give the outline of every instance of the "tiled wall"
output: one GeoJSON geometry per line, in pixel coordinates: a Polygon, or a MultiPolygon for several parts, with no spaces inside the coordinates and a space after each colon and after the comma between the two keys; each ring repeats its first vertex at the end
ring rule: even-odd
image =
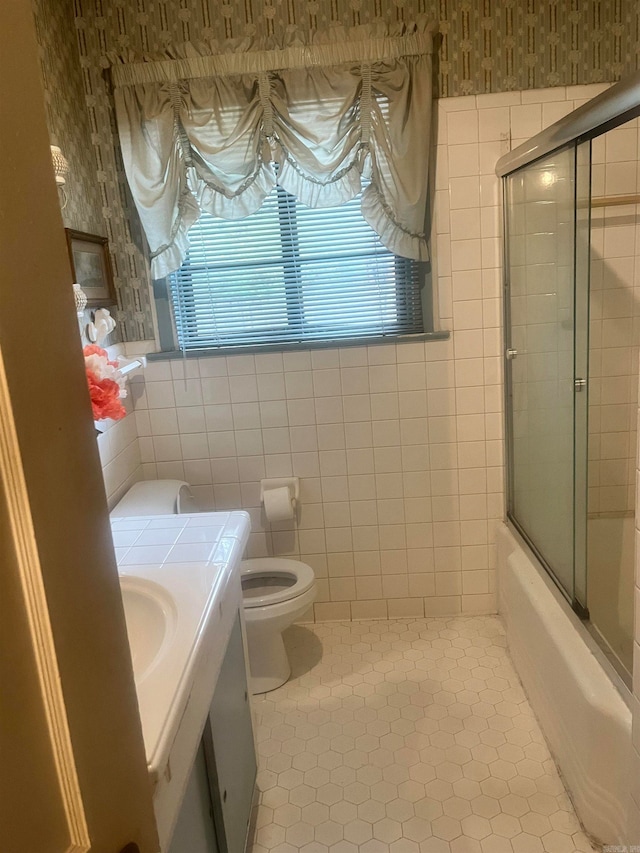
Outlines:
{"type": "MultiPolygon", "coordinates": [[[[635,504],[636,440],[636,419],[640,333],[640,267],[636,259],[640,249],[640,205],[620,205],[595,208],[592,212],[590,328],[590,387],[589,410],[590,448],[589,477],[589,511],[591,515],[633,513],[635,504]]],[[[607,133],[593,143],[593,196],[606,198],[637,193],[640,188],[638,157],[640,137],[640,123],[636,120],[607,133]]]]}
{"type": "MultiPolygon", "coordinates": [[[[251,556],[273,554],[299,557],[314,567],[318,580],[317,618],[363,618],[422,614],[425,600],[431,612],[457,612],[464,591],[468,608],[491,609],[488,545],[484,392],[465,396],[466,380],[460,377],[460,395],[469,399],[463,414],[456,416],[452,342],[376,346],[188,361],[188,380],[182,380],[183,363],[153,365],[135,407],[145,477],[179,477],[190,481],[202,506],[249,509],[252,519],[251,556]],[[259,479],[295,474],[301,478],[300,518],[296,523],[267,523],[260,510],[259,479]],[[454,437],[459,427],[467,440],[457,446],[454,437]]],[[[502,510],[499,494],[491,500],[497,517],[502,510]]],[[[501,483],[499,468],[493,481],[497,490],[501,483]]]]}
{"type": "MultiPolygon", "coordinates": [[[[118,421],[108,420],[100,422],[96,425],[101,434],[97,438],[98,448],[101,461],[108,505],[111,509],[133,484],[143,478],[140,449],[133,406],[132,383],[128,382],[128,396],[122,401],[129,415],[118,421]]],[[[118,344],[107,349],[112,359],[125,354],[123,344],[118,344]]]]}
{"type": "MultiPolygon", "coordinates": [[[[97,439],[103,473],[108,504],[111,509],[133,484],[143,478],[141,464],[141,458],[134,416],[129,416],[120,421],[109,421],[98,425],[102,433],[97,439]]],[[[129,407],[125,401],[125,408],[129,407]]]]}
{"type": "Polygon", "coordinates": [[[493,575],[493,523],[503,515],[503,475],[499,205],[499,183],[494,173],[495,161],[509,146],[525,139],[602,89],[592,86],[439,100],[436,213],[439,314],[443,328],[453,329],[450,341],[212,358],[151,364],[135,388],[136,419],[145,478],[176,477],[191,481],[203,506],[248,508],[254,525],[250,553],[298,556],[312,564],[320,582],[316,618],[359,618],[494,610],[493,575]],[[299,524],[266,524],[259,506],[259,479],[290,474],[301,476],[302,496],[299,524]]]}

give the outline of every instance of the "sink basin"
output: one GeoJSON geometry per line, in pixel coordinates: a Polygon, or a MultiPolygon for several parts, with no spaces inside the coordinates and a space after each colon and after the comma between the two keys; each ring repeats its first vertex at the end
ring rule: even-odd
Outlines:
{"type": "Polygon", "coordinates": [[[170,644],[176,628],[177,612],[172,596],[160,585],[145,579],[128,576],[121,576],[120,581],[128,636],[132,658],[135,682],[139,684],[147,677],[161,658],[164,651],[170,644]]]}
{"type": "Polygon", "coordinates": [[[154,791],[161,849],[166,850],[206,715],[233,622],[242,605],[241,590],[237,570],[250,530],[249,516],[243,512],[113,518],[112,526],[139,710],[148,768],[154,791]]]}

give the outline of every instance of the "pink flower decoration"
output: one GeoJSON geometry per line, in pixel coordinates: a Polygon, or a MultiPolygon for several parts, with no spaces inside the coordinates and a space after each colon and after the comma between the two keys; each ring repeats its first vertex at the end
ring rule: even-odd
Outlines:
{"type": "Polygon", "coordinates": [[[116,420],[122,419],[126,415],[126,411],[120,400],[120,389],[118,385],[115,381],[108,379],[98,379],[89,371],[87,371],[87,377],[89,388],[94,421],[97,421],[109,418],[116,420]]]}
{"type": "Polygon", "coordinates": [[[128,413],[119,400],[127,394],[124,385],[124,380],[116,362],[109,360],[107,351],[96,345],[86,345],[83,350],[87,380],[89,389],[94,420],[97,421],[109,418],[115,420],[122,419],[128,413]]]}

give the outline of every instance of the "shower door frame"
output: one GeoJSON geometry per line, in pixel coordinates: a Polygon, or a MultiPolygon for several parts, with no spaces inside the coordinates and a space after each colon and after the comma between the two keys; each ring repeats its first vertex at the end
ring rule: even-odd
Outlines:
{"type": "Polygon", "coordinates": [[[585,223],[579,212],[586,209],[586,232],[590,234],[590,202],[591,146],[589,140],[576,140],[538,157],[502,176],[503,226],[503,345],[506,464],[505,475],[506,515],[545,569],[561,593],[581,619],[587,620],[589,616],[586,598],[586,568],[588,445],[588,374],[590,259],[588,239],[585,252],[580,253],[578,243],[579,230],[585,223]],[[573,590],[569,593],[549,562],[536,545],[518,519],[514,509],[514,436],[512,383],[513,379],[513,360],[511,344],[510,260],[508,234],[507,178],[553,154],[570,149],[573,156],[573,313],[573,496],[571,520],[573,531],[572,561],[573,565],[573,590]],[[580,154],[586,150],[588,154],[586,162],[580,163],[580,154]],[[580,193],[586,178],[587,194],[581,198],[580,193]]]}
{"type": "MultiPolygon", "coordinates": [[[[505,476],[506,514],[509,523],[532,551],[563,598],[568,599],[579,616],[586,621],[586,628],[604,654],[604,660],[611,668],[611,674],[620,677],[626,686],[630,686],[631,676],[589,620],[587,578],[587,466],[584,467],[585,483],[580,481],[580,472],[574,471],[573,517],[581,519],[582,527],[574,530],[574,552],[573,601],[569,597],[548,563],[518,521],[513,510],[514,479],[513,436],[513,415],[509,391],[512,380],[512,367],[506,356],[511,319],[509,300],[507,228],[506,182],[505,178],[559,150],[573,145],[577,159],[579,149],[591,152],[591,140],[640,116],[640,70],[603,92],[500,158],[494,172],[502,179],[503,209],[503,246],[505,277],[503,295],[505,377],[504,382],[506,464],[505,476]],[[584,566],[584,571],[576,573],[576,565],[584,566]]],[[[589,440],[588,425],[588,382],[574,395],[574,462],[587,457],[589,440]],[[578,430],[578,420],[584,446],[575,443],[575,435],[578,430]],[[578,402],[585,408],[580,412],[576,406],[578,402]]],[[[574,377],[588,379],[589,287],[583,287],[587,307],[577,302],[574,307],[574,336],[581,326],[585,329],[586,347],[586,360],[574,360],[574,377]]],[[[590,235],[591,225],[590,197],[586,217],[576,205],[575,218],[574,248],[577,247],[579,230],[586,227],[590,235]]],[[[581,268],[580,257],[574,257],[574,281],[583,279],[589,284],[591,251],[587,251],[586,266],[581,268]]],[[[576,180],[575,197],[579,198],[580,171],[576,160],[576,180]]],[[[585,352],[583,341],[574,351],[585,352]]],[[[636,508],[640,500],[640,493],[636,493],[636,508]]],[[[573,297],[580,297],[577,287],[573,297]]],[[[586,175],[590,184],[590,167],[586,175]]]]}
{"type": "Polygon", "coordinates": [[[592,146],[590,139],[584,141],[576,140],[574,152],[575,183],[574,190],[574,592],[572,607],[582,620],[589,620],[587,572],[588,473],[589,430],[590,328],[591,259],[591,196],[592,146]]]}

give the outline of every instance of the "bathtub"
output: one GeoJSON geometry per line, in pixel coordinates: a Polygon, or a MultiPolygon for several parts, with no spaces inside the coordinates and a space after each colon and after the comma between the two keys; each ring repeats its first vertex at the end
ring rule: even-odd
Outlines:
{"type": "Polygon", "coordinates": [[[588,832],[606,844],[623,844],[628,842],[627,830],[632,746],[631,735],[631,712],[623,696],[624,685],[605,671],[602,654],[591,637],[517,534],[504,523],[498,530],[498,607],[506,626],[509,651],[574,803],[577,813],[588,832]]]}

